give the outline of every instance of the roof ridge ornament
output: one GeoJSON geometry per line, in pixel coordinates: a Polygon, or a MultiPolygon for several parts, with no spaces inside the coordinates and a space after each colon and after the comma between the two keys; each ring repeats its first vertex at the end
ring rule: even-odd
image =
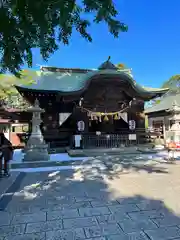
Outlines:
{"type": "Polygon", "coordinates": [[[110,61],[111,57],[110,55],[107,60],[98,67],[99,70],[117,70],[118,68],[110,61]]]}

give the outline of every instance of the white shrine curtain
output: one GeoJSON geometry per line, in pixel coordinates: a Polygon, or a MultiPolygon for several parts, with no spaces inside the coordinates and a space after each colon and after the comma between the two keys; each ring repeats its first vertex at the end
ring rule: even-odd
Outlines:
{"type": "Polygon", "coordinates": [[[128,119],[127,112],[122,112],[124,113],[119,113],[119,116],[127,123],[128,123],[128,119]]]}
{"type": "Polygon", "coordinates": [[[68,119],[71,114],[72,113],[59,113],[59,126],[60,126],[68,119]]]}

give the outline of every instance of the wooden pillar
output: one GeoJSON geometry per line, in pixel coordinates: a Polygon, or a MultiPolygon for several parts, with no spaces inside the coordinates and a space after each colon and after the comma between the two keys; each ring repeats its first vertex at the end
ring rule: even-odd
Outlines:
{"type": "Polygon", "coordinates": [[[143,143],[145,140],[145,116],[143,112],[144,112],[144,102],[142,101],[136,100],[138,101],[134,101],[132,105],[129,109],[128,120],[134,120],[136,124],[136,127],[134,131],[132,131],[132,134],[136,134],[137,136],[137,143],[143,143]]]}
{"type": "Polygon", "coordinates": [[[166,139],[166,124],[165,126],[166,123],[165,122],[166,120],[164,116],[163,119],[163,138],[166,139]]]}

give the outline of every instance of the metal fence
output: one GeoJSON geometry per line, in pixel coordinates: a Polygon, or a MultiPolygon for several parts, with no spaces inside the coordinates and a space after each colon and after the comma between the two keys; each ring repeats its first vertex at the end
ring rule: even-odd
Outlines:
{"type": "MultiPolygon", "coordinates": [[[[90,133],[84,134],[84,132],[81,136],[81,148],[118,148],[124,146],[136,145],[147,141],[147,134],[144,129],[137,129],[134,131],[125,131],[125,130],[120,133],[114,133],[110,134],[101,132],[99,135],[96,133],[90,133]],[[130,134],[131,136],[132,138],[130,138],[130,134]]],[[[45,141],[49,146],[49,148],[66,147],[75,148],[75,137],[74,135],[64,136],[60,133],[60,134],[56,136],[52,134],[47,135],[46,133],[45,137],[44,135],[45,141]]],[[[23,134],[17,134],[17,136],[20,140],[22,146],[26,145],[28,139],[30,134],[29,133],[25,133],[23,134]]]]}
{"type": "Polygon", "coordinates": [[[131,140],[129,139],[129,135],[115,134],[107,134],[95,135],[91,135],[87,134],[89,135],[83,135],[82,138],[82,147],[85,148],[116,148],[124,146],[134,145],[138,144],[138,139],[131,140]]]}

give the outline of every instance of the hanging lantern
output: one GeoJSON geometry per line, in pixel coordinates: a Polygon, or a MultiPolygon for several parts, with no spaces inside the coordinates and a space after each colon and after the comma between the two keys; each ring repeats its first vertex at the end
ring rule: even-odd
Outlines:
{"type": "Polygon", "coordinates": [[[108,116],[107,118],[107,114],[106,116],[105,114],[104,121],[109,121],[108,116]]]}
{"type": "Polygon", "coordinates": [[[118,120],[119,119],[118,114],[115,114],[114,119],[114,120],[118,120]]]}
{"type": "Polygon", "coordinates": [[[84,121],[78,121],[77,125],[78,129],[78,131],[84,131],[85,127],[85,125],[84,121]]]}
{"type": "Polygon", "coordinates": [[[136,126],[136,122],[133,120],[129,120],[129,129],[131,130],[135,130],[136,126]]]}

